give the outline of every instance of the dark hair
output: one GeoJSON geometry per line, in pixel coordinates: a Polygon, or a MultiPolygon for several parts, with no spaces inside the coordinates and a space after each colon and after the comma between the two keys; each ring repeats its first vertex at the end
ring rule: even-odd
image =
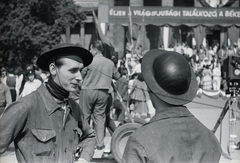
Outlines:
{"type": "Polygon", "coordinates": [[[95,48],[98,50],[102,52],[104,52],[104,47],[102,41],[98,40],[96,41],[94,41],[92,45],[94,49],[95,48]]]}
{"type": "Polygon", "coordinates": [[[63,58],[60,58],[56,59],[52,58],[51,59],[50,58],[48,62],[48,66],[52,63],[53,63],[57,66],[56,67],[60,68],[63,64],[63,61],[61,59],[63,58]]]}
{"type": "Polygon", "coordinates": [[[139,73],[138,76],[138,80],[140,81],[144,81],[144,79],[142,73],[139,73]]]}
{"type": "Polygon", "coordinates": [[[15,71],[13,67],[11,67],[11,66],[7,68],[7,72],[13,74],[14,74],[14,70],[15,71]]]}
{"type": "Polygon", "coordinates": [[[63,64],[62,58],[58,58],[60,59],[56,59],[55,62],[56,67],[60,68],[64,63],[63,64]]]}
{"type": "Polygon", "coordinates": [[[126,67],[125,66],[122,70],[121,74],[123,75],[127,75],[128,73],[128,71],[126,67]]]}

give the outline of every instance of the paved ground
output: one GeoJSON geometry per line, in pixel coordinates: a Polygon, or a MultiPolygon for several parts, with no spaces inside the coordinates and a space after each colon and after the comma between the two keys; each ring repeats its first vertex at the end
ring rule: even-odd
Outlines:
{"type": "MultiPolygon", "coordinates": [[[[216,99],[212,98],[208,98],[207,96],[201,96],[201,98],[197,97],[195,98],[193,102],[187,105],[189,109],[206,127],[210,129],[213,129],[221,113],[226,101],[221,98],[216,99]]],[[[221,145],[224,152],[227,153],[227,145],[229,138],[229,111],[225,116],[222,122],[215,134],[218,139],[219,140],[221,145]]],[[[9,149],[0,157],[0,163],[16,163],[16,160],[13,146],[11,145],[9,149]]],[[[240,163],[240,150],[234,150],[231,154],[231,159],[229,159],[225,156],[221,157],[220,163],[240,163]]],[[[103,149],[102,151],[96,151],[94,157],[94,158],[91,163],[103,162],[106,163],[117,163],[111,158],[107,159],[105,158],[101,158],[103,153],[103,149]]],[[[108,134],[105,140],[105,144],[107,145],[105,150],[108,151],[110,148],[111,137],[108,134]]],[[[240,132],[240,121],[238,118],[237,124],[238,122],[237,131],[240,132]]],[[[239,142],[240,138],[240,133],[237,133],[238,137],[237,139],[239,142]]],[[[240,110],[238,107],[238,112],[239,114],[240,110]]]]}

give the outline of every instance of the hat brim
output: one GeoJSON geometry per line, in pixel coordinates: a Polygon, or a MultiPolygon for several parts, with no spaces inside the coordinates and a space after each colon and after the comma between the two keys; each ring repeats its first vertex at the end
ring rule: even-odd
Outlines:
{"type": "Polygon", "coordinates": [[[49,62],[54,56],[58,56],[62,54],[70,54],[78,56],[82,59],[84,67],[88,66],[92,62],[93,58],[92,54],[87,50],[79,46],[78,46],[71,44],[63,44],[57,47],[58,48],[53,48],[53,49],[48,51],[44,53],[38,58],[37,63],[38,67],[45,71],[49,71],[49,62]]]}
{"type": "Polygon", "coordinates": [[[151,91],[158,97],[165,102],[174,105],[182,105],[186,104],[190,102],[195,98],[198,87],[196,77],[192,69],[191,70],[191,79],[188,91],[185,93],[180,95],[176,95],[170,94],[160,87],[154,76],[155,76],[153,70],[153,63],[156,58],[161,55],[167,52],[166,51],[157,49],[156,49],[150,51],[145,54],[142,60],[142,65],[141,67],[143,76],[146,83],[151,91]]]}

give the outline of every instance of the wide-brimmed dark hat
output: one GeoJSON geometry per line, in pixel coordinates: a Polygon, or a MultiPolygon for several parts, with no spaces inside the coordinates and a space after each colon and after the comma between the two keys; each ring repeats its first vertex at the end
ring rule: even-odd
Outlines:
{"type": "Polygon", "coordinates": [[[45,52],[38,58],[37,63],[38,67],[45,71],[49,71],[49,64],[53,61],[57,59],[62,57],[73,56],[71,59],[79,61],[78,60],[79,57],[82,61],[83,63],[85,68],[87,66],[92,62],[93,58],[92,54],[87,49],[83,48],[80,46],[69,43],[62,43],[57,45],[50,50],[45,52]]]}
{"type": "Polygon", "coordinates": [[[198,87],[197,81],[194,73],[185,57],[180,54],[176,52],[160,50],[159,49],[151,50],[145,54],[142,60],[141,67],[143,76],[146,83],[151,91],[158,97],[165,102],[174,105],[183,105],[188,103],[192,101],[196,94],[198,87]]]}

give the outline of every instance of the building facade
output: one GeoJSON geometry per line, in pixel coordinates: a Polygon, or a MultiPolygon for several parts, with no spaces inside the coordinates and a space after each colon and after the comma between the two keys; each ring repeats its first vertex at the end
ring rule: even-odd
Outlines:
{"type": "MultiPolygon", "coordinates": [[[[126,54],[127,44],[132,41],[136,42],[141,37],[150,41],[150,49],[159,48],[162,46],[167,47],[171,44],[181,43],[184,42],[192,46],[192,37],[194,37],[197,42],[198,47],[202,44],[207,44],[204,46],[212,46],[216,44],[222,45],[236,42],[236,38],[229,40],[229,27],[232,30],[239,30],[240,24],[240,5],[238,0],[223,0],[219,1],[199,0],[156,0],[152,1],[146,0],[75,0],[76,4],[81,5],[87,13],[87,19],[73,29],[66,30],[66,35],[62,38],[67,42],[79,43],[87,48],[92,40],[98,39],[98,30],[96,26],[96,21],[93,16],[92,12],[95,12],[98,20],[98,23],[107,41],[113,45],[119,56],[120,59],[126,54]],[[201,31],[205,31],[202,34],[201,31]],[[166,30],[168,34],[166,35],[166,30]]],[[[141,45],[143,48],[145,45],[141,45]]]]}

